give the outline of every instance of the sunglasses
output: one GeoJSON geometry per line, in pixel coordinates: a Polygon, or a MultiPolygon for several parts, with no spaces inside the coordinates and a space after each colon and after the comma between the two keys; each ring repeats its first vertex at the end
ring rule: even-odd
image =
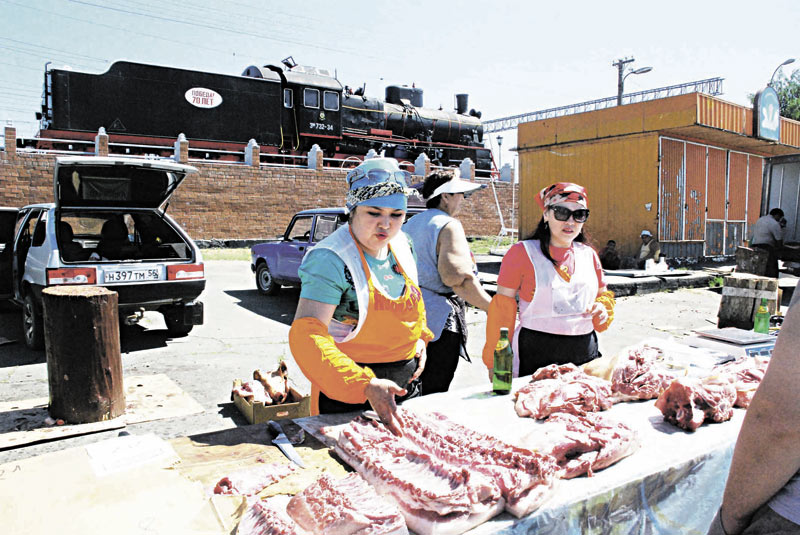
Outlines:
{"type": "Polygon", "coordinates": [[[551,209],[556,220],[564,222],[569,220],[571,216],[576,223],[584,223],[588,218],[590,213],[588,209],[583,209],[571,210],[562,206],[552,206],[551,209]]]}
{"type": "Polygon", "coordinates": [[[411,175],[406,171],[392,171],[378,168],[365,171],[362,169],[357,168],[347,174],[348,188],[353,189],[389,182],[399,184],[401,187],[406,188],[411,175]]]}

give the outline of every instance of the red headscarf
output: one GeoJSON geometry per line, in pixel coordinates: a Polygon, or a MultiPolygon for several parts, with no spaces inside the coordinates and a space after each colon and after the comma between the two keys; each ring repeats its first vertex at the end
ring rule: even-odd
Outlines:
{"type": "Polygon", "coordinates": [[[559,182],[544,188],[540,191],[536,199],[540,207],[543,211],[548,207],[555,204],[567,202],[573,202],[579,204],[584,208],[588,208],[588,201],[585,189],[581,186],[573,183],[563,182],[559,182]]]}

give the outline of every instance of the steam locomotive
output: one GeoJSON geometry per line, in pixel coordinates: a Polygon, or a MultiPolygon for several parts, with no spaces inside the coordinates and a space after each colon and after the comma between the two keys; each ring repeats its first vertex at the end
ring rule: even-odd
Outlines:
{"type": "Polygon", "coordinates": [[[489,170],[492,164],[491,151],[483,147],[483,131],[479,112],[467,109],[467,95],[456,95],[457,109],[453,112],[423,107],[423,89],[397,85],[386,87],[385,100],[365,96],[363,86],[355,90],[341,84],[328,70],[297,65],[290,56],[282,65],[249,66],[238,76],[211,73],[123,61],[114,62],[104,74],[92,74],[60,69],[46,69],[42,111],[36,115],[41,125],[38,140],[28,140],[38,148],[65,149],[70,140],[92,141],[101,126],[106,129],[114,153],[123,147],[126,153],[170,154],[176,138],[183,133],[190,142],[190,147],[210,159],[240,159],[243,146],[252,138],[259,144],[262,153],[275,157],[305,154],[315,143],[322,148],[326,157],[355,161],[372,149],[405,162],[413,162],[420,153],[426,153],[435,164],[454,165],[469,157],[479,170],[489,170]]]}

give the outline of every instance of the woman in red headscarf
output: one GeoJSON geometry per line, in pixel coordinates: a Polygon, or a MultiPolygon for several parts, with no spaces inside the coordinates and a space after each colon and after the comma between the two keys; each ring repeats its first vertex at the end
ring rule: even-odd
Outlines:
{"type": "Polygon", "coordinates": [[[532,236],[512,246],[503,259],[498,277],[497,290],[489,309],[483,359],[492,377],[493,353],[502,326],[514,333],[514,376],[530,375],[539,368],[554,363],[582,364],[600,356],[596,333],[606,330],[613,319],[614,295],[607,289],[597,252],[584,243],[583,227],[589,215],[587,196],[584,187],[571,183],[556,183],[540,191],[537,200],[543,211],[543,216],[532,236]],[[517,321],[517,295],[519,299],[519,321],[517,321]]]}

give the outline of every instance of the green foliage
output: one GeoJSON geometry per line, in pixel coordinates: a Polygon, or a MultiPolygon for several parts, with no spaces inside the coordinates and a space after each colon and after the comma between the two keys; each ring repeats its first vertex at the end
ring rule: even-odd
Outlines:
{"type": "Polygon", "coordinates": [[[201,250],[204,260],[243,260],[250,261],[251,259],[249,248],[207,248],[201,250]]]}
{"type": "Polygon", "coordinates": [[[709,287],[713,288],[722,287],[724,283],[724,277],[720,276],[717,276],[710,280],[709,281],[709,287]]]}
{"type": "MultiPolygon", "coordinates": [[[[800,120],[800,70],[795,70],[789,79],[779,73],[772,85],[777,92],[780,104],[780,115],[795,120],[800,120]]],[[[754,102],[755,95],[750,93],[749,98],[751,102],[754,102]]]]}

